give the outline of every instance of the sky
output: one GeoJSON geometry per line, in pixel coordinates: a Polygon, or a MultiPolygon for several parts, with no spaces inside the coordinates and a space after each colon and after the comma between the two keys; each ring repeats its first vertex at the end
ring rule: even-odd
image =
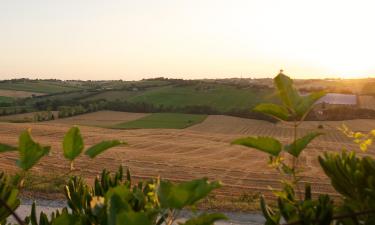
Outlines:
{"type": "Polygon", "coordinates": [[[312,78],[335,77],[347,78],[362,77],[375,77],[375,2],[360,0],[230,0],[97,0],[0,0],[0,79],[21,78],[20,77],[95,80],[112,79],[135,80],[153,77],[163,77],[193,79],[206,78],[245,77],[259,78],[275,76],[281,68],[293,78],[312,78]]]}

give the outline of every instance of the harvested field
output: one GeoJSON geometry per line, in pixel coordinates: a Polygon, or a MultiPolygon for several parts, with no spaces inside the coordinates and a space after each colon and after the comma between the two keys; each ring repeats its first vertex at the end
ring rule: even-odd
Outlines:
{"type": "Polygon", "coordinates": [[[4,116],[0,116],[0,121],[3,122],[9,122],[26,121],[32,122],[34,117],[34,113],[22,113],[20,114],[10,115],[4,116]]]}
{"type": "Polygon", "coordinates": [[[32,92],[25,91],[9,90],[4,90],[0,89],[0,96],[3,96],[17,98],[21,98],[30,97],[34,95],[34,96],[38,96],[45,95],[44,93],[32,92]]]}
{"type": "MultiPolygon", "coordinates": [[[[238,198],[241,194],[261,191],[270,196],[268,186],[278,187],[280,176],[275,170],[268,168],[266,163],[268,159],[267,155],[259,151],[239,146],[235,146],[228,144],[236,138],[248,135],[271,135],[279,138],[285,143],[289,140],[292,128],[261,121],[240,119],[236,122],[234,117],[216,116],[209,116],[206,121],[190,128],[181,130],[167,129],[116,130],[103,128],[89,127],[80,127],[87,147],[104,139],[120,139],[128,142],[130,146],[117,147],[104,153],[93,161],[84,156],[78,158],[76,165],[82,175],[91,180],[104,168],[115,170],[121,164],[129,166],[135,179],[161,177],[175,181],[179,181],[206,176],[211,179],[218,179],[223,182],[224,187],[216,191],[217,197],[226,198],[238,198]]],[[[61,141],[65,132],[69,129],[70,123],[57,125],[58,120],[49,123],[29,124],[0,123],[0,142],[11,144],[16,144],[18,134],[26,128],[31,127],[35,140],[52,146],[51,155],[45,158],[32,170],[36,173],[41,174],[52,173],[64,173],[69,167],[69,163],[64,160],[61,150],[61,141]]],[[[357,149],[356,145],[350,140],[335,130],[326,129],[327,135],[320,137],[308,147],[302,156],[301,163],[306,169],[303,181],[313,183],[313,192],[333,192],[329,182],[319,167],[317,156],[324,151],[338,151],[342,148],[357,149]]],[[[3,170],[16,171],[15,163],[16,157],[15,153],[2,154],[0,161],[3,170]]],[[[303,128],[301,134],[313,129],[303,128]]],[[[369,153],[373,154],[374,150],[370,149],[369,153]]]]}
{"type": "Polygon", "coordinates": [[[107,111],[99,111],[97,112],[89,113],[75,116],[66,118],[59,119],[54,121],[48,121],[45,123],[58,123],[70,125],[80,125],[93,126],[108,127],[113,126],[117,124],[132,121],[146,116],[150,114],[144,113],[129,113],[125,112],[107,111]]]}
{"type": "Polygon", "coordinates": [[[153,113],[153,114],[143,117],[139,119],[127,122],[121,123],[112,128],[125,129],[152,129],[156,128],[167,129],[181,129],[197,124],[201,123],[206,117],[206,115],[191,114],[173,113],[153,113]]]}
{"type": "Polygon", "coordinates": [[[359,104],[360,108],[370,109],[375,110],[375,98],[374,96],[370,96],[362,95],[364,96],[359,96],[359,104]]]}
{"type": "MultiPolygon", "coordinates": [[[[34,115],[41,112],[31,112],[29,113],[25,113],[10,115],[4,116],[0,116],[0,122],[14,122],[19,123],[26,122],[30,122],[34,121],[34,115]]],[[[58,115],[58,111],[52,111],[53,114],[56,119],[58,115]]]]}

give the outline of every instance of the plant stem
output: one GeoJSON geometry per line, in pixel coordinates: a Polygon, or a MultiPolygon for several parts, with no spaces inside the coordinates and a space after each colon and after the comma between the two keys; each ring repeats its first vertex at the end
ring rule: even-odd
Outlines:
{"type": "MultiPolygon", "coordinates": [[[[300,200],[302,200],[302,193],[298,183],[298,175],[296,170],[298,169],[298,159],[297,157],[293,157],[292,164],[292,169],[293,173],[292,175],[293,183],[295,184],[300,200]]],[[[296,147],[297,133],[297,129],[299,125],[295,119],[294,122],[294,138],[293,142],[294,144],[293,148],[295,149],[296,147]]]]}
{"type": "Polygon", "coordinates": [[[10,212],[20,225],[25,225],[25,224],[21,218],[20,218],[18,214],[15,213],[15,211],[13,211],[5,201],[0,197],[0,204],[2,205],[10,212]]]}
{"type": "Polygon", "coordinates": [[[73,159],[70,163],[70,171],[73,171],[74,169],[74,164],[73,159]]]}

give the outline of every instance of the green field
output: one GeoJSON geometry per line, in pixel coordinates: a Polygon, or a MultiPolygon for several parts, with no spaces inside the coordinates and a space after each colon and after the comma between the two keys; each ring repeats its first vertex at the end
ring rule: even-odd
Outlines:
{"type": "Polygon", "coordinates": [[[185,114],[175,113],[155,113],[148,116],[132,121],[116,125],[112,128],[123,129],[138,129],[157,128],[178,129],[182,129],[193,125],[202,122],[208,116],[204,115],[185,114]]]}
{"type": "Polygon", "coordinates": [[[267,94],[261,91],[256,92],[255,90],[247,89],[237,89],[230,86],[216,85],[209,89],[198,90],[196,86],[180,87],[167,87],[155,90],[130,98],[130,101],[151,103],[157,105],[180,107],[192,105],[203,105],[211,107],[221,111],[226,111],[235,108],[249,108],[263,101],[267,94]]]}
{"type": "Polygon", "coordinates": [[[0,96],[0,104],[3,103],[12,103],[14,100],[12,97],[0,96]]]}
{"type": "Polygon", "coordinates": [[[172,85],[168,86],[152,88],[140,91],[123,91],[119,90],[113,91],[108,91],[92,96],[88,99],[82,99],[81,101],[98,99],[115,100],[117,99],[124,100],[131,102],[139,102],[150,103],[156,106],[162,105],[166,107],[204,106],[208,106],[219,111],[225,112],[235,108],[251,108],[261,102],[275,101],[272,96],[272,91],[268,90],[251,88],[242,89],[231,86],[215,84],[207,88],[202,88],[198,85],[180,87],[172,85]]]}
{"type": "Polygon", "coordinates": [[[0,89],[9,90],[27,91],[31,92],[44,93],[52,93],[65,92],[77,90],[82,89],[79,87],[75,86],[64,83],[60,81],[47,81],[39,80],[41,81],[33,80],[26,80],[24,81],[13,81],[1,82],[0,85],[0,89]]]}

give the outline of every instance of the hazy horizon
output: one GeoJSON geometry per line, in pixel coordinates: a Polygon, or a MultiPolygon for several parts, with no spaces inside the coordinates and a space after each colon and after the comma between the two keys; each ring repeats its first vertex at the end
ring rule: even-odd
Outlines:
{"type": "Polygon", "coordinates": [[[54,0],[18,1],[4,0],[0,8],[0,79],[27,78],[74,80],[139,80],[145,78],[162,77],[192,79],[207,79],[241,77],[250,78],[274,77],[281,68],[293,78],[342,78],[375,77],[375,65],[372,61],[375,57],[375,32],[372,28],[372,23],[375,19],[373,12],[375,5],[372,1],[331,1],[261,0],[246,1],[202,0],[178,1],[174,0],[104,1],[74,0],[60,1],[54,0]]]}

